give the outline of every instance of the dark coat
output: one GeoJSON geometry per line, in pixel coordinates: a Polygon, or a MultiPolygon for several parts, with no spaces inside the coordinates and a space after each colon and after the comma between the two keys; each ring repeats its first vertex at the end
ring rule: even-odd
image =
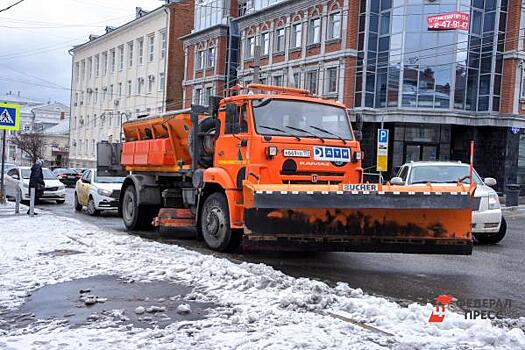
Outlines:
{"type": "Polygon", "coordinates": [[[45,185],[42,168],[40,164],[36,163],[32,166],[31,171],[29,185],[30,188],[36,188],[40,190],[44,189],[45,185]]]}

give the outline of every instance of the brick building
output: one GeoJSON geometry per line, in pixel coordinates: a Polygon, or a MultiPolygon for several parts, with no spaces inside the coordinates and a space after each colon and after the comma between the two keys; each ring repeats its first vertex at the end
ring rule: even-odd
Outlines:
{"type": "Polygon", "coordinates": [[[91,167],[96,165],[96,144],[102,140],[119,141],[122,121],[144,115],[159,113],[182,108],[182,82],[184,74],[184,58],[181,37],[191,31],[193,23],[194,0],[179,0],[166,2],[166,4],[152,11],[147,11],[137,8],[135,19],[119,27],[107,27],[103,35],[91,35],[88,41],[71,49],[72,63],[70,142],[70,165],[77,167],[91,167]]]}
{"type": "Polygon", "coordinates": [[[224,86],[235,82],[246,84],[253,80],[255,46],[260,49],[260,80],[264,83],[305,88],[318,95],[345,103],[353,114],[360,113],[365,120],[363,146],[366,153],[364,166],[374,168],[377,129],[382,126],[390,130],[388,178],[402,163],[413,160],[458,160],[467,161],[470,139],[476,142],[475,165],[481,176],[494,176],[498,181],[497,189],[502,191],[507,183],[525,182],[525,137],[521,129],[525,128],[524,49],[523,31],[525,18],[521,0],[423,0],[415,2],[407,0],[240,0],[236,3],[229,1],[212,1],[196,4],[196,21],[199,7],[221,8],[220,21],[205,21],[185,38],[186,68],[184,86],[185,104],[205,103],[208,94],[222,95],[224,86]],[[426,23],[429,16],[452,12],[461,12],[470,14],[470,30],[429,30],[426,23]],[[214,66],[206,66],[211,52],[214,66]],[[218,48],[209,52],[209,47],[218,48]]]}

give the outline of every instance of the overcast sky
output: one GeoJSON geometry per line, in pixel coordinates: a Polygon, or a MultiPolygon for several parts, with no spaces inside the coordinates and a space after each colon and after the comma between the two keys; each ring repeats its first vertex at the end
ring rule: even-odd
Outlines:
{"type": "MultiPolygon", "coordinates": [[[[22,3],[6,11],[0,13],[0,100],[8,91],[19,92],[22,96],[45,102],[49,100],[62,102],[68,105],[70,100],[71,57],[67,51],[73,46],[87,41],[89,34],[102,34],[106,25],[117,26],[132,20],[135,15],[135,7],[141,7],[146,10],[151,10],[162,5],[165,1],[153,0],[24,0],[22,3]]],[[[0,0],[0,10],[18,1],[19,0],[0,0]]]]}

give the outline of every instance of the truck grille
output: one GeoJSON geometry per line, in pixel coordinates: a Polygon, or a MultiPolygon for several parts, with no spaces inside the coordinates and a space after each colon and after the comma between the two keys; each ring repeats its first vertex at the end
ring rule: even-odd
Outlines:
{"type": "Polygon", "coordinates": [[[45,191],[51,191],[49,192],[57,191],[58,189],[58,187],[49,187],[45,188],[45,191]]]}

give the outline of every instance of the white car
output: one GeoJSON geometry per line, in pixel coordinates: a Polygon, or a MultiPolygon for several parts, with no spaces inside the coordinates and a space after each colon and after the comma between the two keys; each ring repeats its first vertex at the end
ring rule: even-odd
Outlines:
{"type": "MultiPolygon", "coordinates": [[[[472,220],[472,232],[474,237],[478,242],[488,244],[495,244],[501,241],[504,237],[506,233],[507,225],[502,213],[498,195],[495,190],[490,187],[496,185],[496,179],[488,177],[483,180],[474,169],[473,174],[473,179],[476,183],[475,198],[479,198],[479,205],[473,209],[472,220]]],[[[400,184],[405,185],[423,185],[429,182],[439,185],[454,184],[459,180],[466,184],[470,184],[469,171],[469,165],[461,162],[441,161],[421,161],[406,163],[400,168],[396,177],[392,178],[391,183],[396,185],[400,184]]]]}
{"type": "Polygon", "coordinates": [[[101,210],[118,210],[120,191],[125,177],[107,176],[97,176],[97,169],[88,169],[83,172],[81,179],[77,181],[74,196],[74,202],[75,210],[80,211],[84,205],[87,209],[88,214],[93,215],[98,215],[101,210]]]}
{"type": "MultiPolygon", "coordinates": [[[[30,167],[15,166],[10,168],[6,173],[5,180],[6,195],[12,198],[16,198],[16,192],[18,191],[20,195],[21,201],[25,202],[30,200],[29,191],[29,183],[31,171],[30,167]]],[[[57,204],[63,204],[65,201],[65,187],[57,178],[49,168],[42,168],[45,185],[45,188],[43,194],[39,199],[46,200],[51,200],[56,201],[57,204]]]]}

